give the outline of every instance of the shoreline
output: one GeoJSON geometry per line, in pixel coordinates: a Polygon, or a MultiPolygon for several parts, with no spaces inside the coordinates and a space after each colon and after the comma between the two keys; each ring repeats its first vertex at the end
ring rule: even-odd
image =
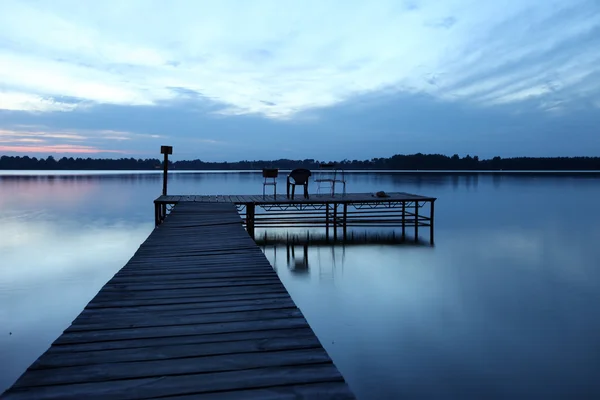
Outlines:
{"type": "MultiPolygon", "coordinates": [[[[600,170],[395,170],[373,169],[349,169],[344,171],[345,173],[356,174],[399,174],[416,175],[420,174],[429,175],[435,174],[444,175],[463,175],[467,174],[472,175],[478,174],[495,175],[524,175],[528,174],[543,175],[559,174],[560,175],[570,174],[579,175],[600,175],[600,170]]],[[[95,170],[90,169],[84,170],[71,169],[41,170],[19,169],[0,169],[0,176],[28,176],[93,175],[163,175],[163,170],[131,170],[127,169],[119,170],[116,169],[112,170],[101,169],[95,170]]],[[[263,171],[259,169],[219,170],[205,169],[207,170],[169,170],[169,174],[259,174],[263,171]]],[[[280,172],[290,172],[292,169],[279,169],[280,172]]],[[[318,174],[318,168],[313,171],[318,174]]]]}

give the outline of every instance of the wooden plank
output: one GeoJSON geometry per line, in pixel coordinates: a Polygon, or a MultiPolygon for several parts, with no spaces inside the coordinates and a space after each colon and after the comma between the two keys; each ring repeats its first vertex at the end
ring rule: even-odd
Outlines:
{"type": "Polygon", "coordinates": [[[166,267],[170,267],[182,269],[196,267],[197,271],[212,272],[211,268],[217,268],[221,270],[244,267],[248,269],[270,265],[266,259],[260,257],[261,253],[254,253],[254,250],[249,250],[246,255],[235,252],[218,254],[214,252],[212,258],[204,253],[182,253],[180,257],[175,254],[169,253],[153,256],[151,252],[143,257],[140,253],[138,258],[145,258],[144,262],[135,260],[127,263],[124,268],[138,269],[144,267],[153,268],[166,267]]]}
{"type": "MultiPolygon", "coordinates": [[[[235,248],[232,246],[224,246],[221,248],[212,248],[183,250],[180,254],[167,247],[163,253],[160,253],[160,257],[163,259],[173,258],[174,257],[179,259],[188,256],[198,256],[200,262],[202,257],[206,258],[211,256],[213,263],[215,259],[223,262],[232,261],[230,262],[241,261],[239,257],[236,257],[236,253],[242,255],[240,247],[235,248]]],[[[134,255],[141,257],[146,256],[150,257],[154,255],[159,255],[156,250],[145,251],[141,250],[134,255]]],[[[251,254],[248,254],[242,259],[247,262],[254,260],[259,261],[260,259],[256,253],[253,258],[251,254]]],[[[254,249],[249,246],[243,246],[249,250],[247,251],[252,251],[254,249]]]]}
{"type": "Polygon", "coordinates": [[[58,344],[65,344],[121,340],[137,338],[150,338],[172,336],[179,336],[203,334],[210,334],[267,329],[296,328],[309,326],[303,317],[288,318],[247,321],[240,321],[208,324],[182,325],[151,327],[146,327],[126,329],[109,329],[100,331],[72,332],[66,332],[54,342],[58,344]]]}
{"type": "MultiPolygon", "coordinates": [[[[141,277],[154,277],[154,279],[162,275],[165,278],[169,277],[173,279],[182,279],[196,277],[204,273],[201,271],[205,268],[209,268],[212,266],[200,265],[196,265],[198,266],[185,268],[179,267],[174,267],[170,272],[167,265],[165,268],[152,267],[139,270],[133,268],[129,268],[116,274],[115,273],[115,278],[120,277],[136,278],[141,277]]],[[[272,271],[272,267],[268,266],[258,266],[248,267],[243,265],[224,268],[215,269],[215,273],[231,275],[239,272],[241,276],[245,276],[248,274],[265,274],[272,271]]]]}
{"type": "Polygon", "coordinates": [[[233,249],[229,252],[215,252],[210,250],[189,252],[185,251],[181,252],[179,257],[168,249],[158,254],[149,253],[145,254],[137,253],[134,255],[135,259],[127,263],[126,267],[132,264],[143,264],[158,265],[170,263],[178,263],[182,267],[188,267],[192,265],[196,265],[201,266],[221,263],[220,266],[226,268],[230,265],[239,265],[243,264],[250,266],[254,264],[264,265],[269,262],[264,258],[259,257],[261,254],[260,249],[253,249],[249,248],[244,252],[233,249]],[[142,255],[148,255],[148,257],[142,257],[142,255]]]}
{"type": "Polygon", "coordinates": [[[176,359],[157,360],[88,365],[34,370],[30,370],[15,383],[14,387],[32,387],[50,385],[92,382],[100,382],[121,379],[129,379],[212,372],[241,370],[253,368],[302,365],[326,363],[331,362],[326,352],[321,348],[307,349],[251,353],[239,353],[234,356],[226,355],[191,357],[176,359]]]}
{"type": "MultiPolygon", "coordinates": [[[[320,400],[327,399],[346,400],[355,398],[351,391],[345,383],[337,382],[327,382],[323,383],[295,385],[276,386],[252,390],[242,390],[214,392],[207,394],[202,394],[202,400],[282,400],[313,399],[320,400]]],[[[182,400],[198,398],[196,393],[191,395],[167,396],[160,399],[182,400]]]]}
{"type": "Polygon", "coordinates": [[[244,280],[232,279],[205,280],[193,282],[180,282],[176,283],[154,282],[151,284],[112,282],[104,287],[104,292],[110,292],[127,290],[128,292],[180,289],[194,289],[220,287],[226,287],[243,286],[265,284],[280,283],[276,276],[272,276],[268,277],[264,277],[254,278],[248,277],[244,280]]]}
{"type": "Polygon", "coordinates": [[[77,318],[78,322],[87,319],[94,320],[105,317],[109,311],[111,320],[115,321],[133,316],[146,315],[154,316],[169,315],[175,316],[184,315],[223,313],[229,313],[243,311],[252,311],[289,308],[296,307],[291,299],[281,298],[274,299],[261,299],[253,301],[231,302],[231,305],[223,305],[219,303],[196,303],[177,305],[151,306],[123,307],[117,310],[97,309],[85,309],[77,318]],[[206,304],[210,304],[213,306],[206,306],[206,304]]]}
{"type": "Polygon", "coordinates": [[[54,344],[46,353],[68,353],[98,351],[104,351],[112,349],[131,349],[147,347],[156,347],[170,345],[181,345],[192,344],[215,343],[233,341],[259,339],[261,340],[273,338],[303,336],[313,331],[306,325],[299,328],[269,329],[250,331],[230,332],[213,334],[187,335],[173,337],[141,338],[101,342],[89,342],[66,344],[54,344]]]}
{"type": "MultiPolygon", "coordinates": [[[[181,253],[181,257],[190,256],[198,257],[198,262],[205,258],[209,258],[213,260],[217,258],[231,258],[233,262],[236,260],[240,261],[242,260],[246,261],[253,258],[257,259],[260,254],[260,250],[256,249],[252,246],[245,242],[240,242],[236,245],[224,245],[221,247],[217,247],[210,242],[210,246],[202,246],[192,243],[188,244],[184,242],[183,246],[188,245],[189,247],[178,250],[173,248],[174,243],[157,246],[150,246],[138,249],[134,255],[150,254],[154,253],[158,260],[165,258],[170,258],[181,253]]],[[[144,260],[144,262],[153,261],[155,259],[144,260]]]]}
{"type": "Polygon", "coordinates": [[[243,353],[251,353],[267,351],[276,351],[321,348],[320,342],[312,333],[299,337],[285,337],[232,341],[198,344],[174,344],[159,346],[129,349],[103,350],[65,354],[61,353],[46,353],[35,362],[30,368],[34,370],[39,369],[64,367],[123,362],[145,361],[219,355],[243,353]]]}
{"type": "MultiPolygon", "coordinates": [[[[235,278],[236,272],[227,272],[229,273],[209,274],[206,278],[193,273],[185,274],[182,278],[177,275],[167,275],[163,282],[157,282],[157,276],[115,276],[110,280],[111,285],[128,285],[132,288],[136,288],[141,285],[150,285],[150,287],[157,287],[171,285],[182,285],[180,287],[191,287],[197,283],[204,284],[209,284],[228,281],[233,282],[237,285],[240,282],[231,279],[235,278]]],[[[260,270],[253,274],[240,272],[240,276],[246,281],[253,281],[261,279],[274,279],[268,271],[260,270]]]]}
{"type": "MultiPolygon", "coordinates": [[[[140,248],[135,254],[136,256],[151,255],[156,255],[165,258],[176,257],[180,254],[179,258],[187,256],[208,257],[212,259],[219,257],[222,259],[240,260],[236,255],[244,255],[244,260],[250,259],[253,254],[254,246],[245,243],[242,245],[223,245],[220,247],[216,247],[219,245],[201,246],[194,246],[187,249],[183,249],[178,252],[171,246],[163,245],[164,251],[160,252],[158,247],[140,248]]],[[[255,254],[255,258],[259,259],[257,251],[255,254]]]]}
{"type": "Polygon", "coordinates": [[[227,259],[217,258],[217,262],[213,259],[209,261],[193,259],[189,262],[181,259],[177,260],[173,259],[167,261],[161,262],[157,260],[150,263],[129,264],[121,271],[114,276],[135,275],[157,275],[166,272],[172,271],[173,274],[187,274],[216,273],[233,273],[238,272],[241,274],[245,273],[274,271],[268,263],[263,260],[257,259],[231,261],[227,259]]]}
{"type": "Polygon", "coordinates": [[[88,332],[92,331],[96,333],[107,330],[124,329],[133,329],[149,327],[163,327],[204,324],[211,324],[224,322],[245,321],[261,321],[273,319],[303,317],[301,312],[295,306],[292,308],[285,308],[266,310],[259,310],[205,314],[183,313],[183,315],[175,313],[170,313],[166,315],[143,315],[137,316],[131,315],[127,318],[123,319],[111,319],[109,324],[106,323],[106,319],[91,321],[87,319],[80,320],[76,319],[72,325],[64,331],[65,334],[81,332],[88,332]]]}
{"type": "MultiPolygon", "coordinates": [[[[241,279],[245,279],[259,277],[272,277],[272,271],[262,269],[246,271],[248,270],[245,270],[229,272],[230,271],[222,272],[191,272],[179,274],[175,274],[164,277],[160,282],[164,283],[187,282],[193,282],[199,280],[203,281],[207,280],[226,279],[233,277],[238,277],[241,279]]],[[[112,283],[142,283],[146,282],[153,283],[157,282],[156,275],[148,274],[128,275],[116,274],[111,280],[112,283]]],[[[169,271],[166,268],[164,272],[169,271]]]]}
{"type": "MultiPolygon", "coordinates": [[[[201,254],[197,254],[184,253],[179,257],[175,254],[165,254],[164,257],[158,256],[155,260],[150,253],[148,256],[144,255],[144,258],[149,258],[149,261],[143,262],[133,262],[129,263],[124,267],[127,268],[136,265],[134,269],[141,268],[143,266],[156,268],[162,266],[172,266],[182,270],[189,269],[201,270],[201,267],[209,267],[221,270],[225,270],[243,267],[249,268],[256,267],[265,267],[269,262],[260,258],[258,254],[249,254],[245,256],[235,257],[236,253],[228,254],[214,254],[214,258],[201,254]]],[[[139,258],[143,257],[140,253],[139,258]]]]}
{"type": "MultiPolygon", "coordinates": [[[[79,400],[83,398],[88,400],[97,399],[129,400],[180,395],[189,395],[192,399],[206,393],[218,393],[227,390],[230,395],[232,390],[246,389],[240,391],[244,396],[248,395],[247,389],[260,389],[260,394],[265,398],[276,395],[280,398],[286,394],[281,387],[297,384],[327,383],[327,385],[313,385],[311,392],[304,391],[318,396],[310,398],[319,398],[318,394],[331,392],[334,387],[338,396],[344,388],[343,379],[335,367],[330,364],[299,365],[297,366],[277,367],[199,374],[193,374],[174,376],[165,376],[158,378],[142,378],[70,385],[59,385],[28,388],[12,393],[6,398],[12,400],[22,400],[35,398],[40,400],[67,399],[79,400]],[[275,386],[279,388],[274,391],[264,392],[268,388],[275,386]]],[[[300,393],[297,388],[292,393],[300,393]]]]}
{"type": "Polygon", "coordinates": [[[206,288],[202,290],[190,289],[161,290],[140,292],[114,292],[102,291],[91,301],[113,301],[119,299],[125,300],[144,299],[177,298],[183,298],[197,296],[217,296],[241,294],[256,293],[264,293],[285,292],[284,284],[278,283],[255,285],[251,285],[228,287],[206,288]]]}
{"type": "Polygon", "coordinates": [[[211,295],[189,297],[177,298],[164,298],[136,300],[99,301],[92,303],[90,302],[86,307],[86,309],[104,308],[114,308],[138,306],[165,305],[200,303],[213,303],[222,301],[247,300],[274,298],[284,298],[290,296],[284,291],[269,293],[241,293],[234,296],[230,295],[215,296],[211,295]]]}

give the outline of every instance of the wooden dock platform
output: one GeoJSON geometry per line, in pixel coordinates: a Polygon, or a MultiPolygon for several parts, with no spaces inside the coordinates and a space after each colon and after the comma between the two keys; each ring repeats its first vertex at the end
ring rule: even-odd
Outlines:
{"type": "Polygon", "coordinates": [[[107,283],[56,341],[3,395],[2,399],[139,399],[146,398],[209,399],[283,399],[318,398],[353,399],[353,394],[260,249],[244,229],[236,206],[231,202],[179,202],[142,245],[126,265],[107,283]]]}
{"type": "Polygon", "coordinates": [[[170,206],[183,203],[231,203],[237,206],[249,235],[254,238],[256,227],[280,228],[301,227],[324,227],[327,235],[331,229],[333,238],[337,238],[338,227],[343,238],[347,238],[347,228],[355,226],[362,227],[395,227],[401,229],[401,236],[404,240],[408,228],[414,228],[414,240],[419,241],[419,228],[429,228],[429,243],[434,244],[434,205],[436,198],[401,192],[389,192],[386,197],[378,197],[375,193],[321,194],[313,194],[308,198],[298,195],[291,199],[284,195],[162,195],[155,200],[155,222],[157,226],[161,224],[168,212],[170,206]]]}

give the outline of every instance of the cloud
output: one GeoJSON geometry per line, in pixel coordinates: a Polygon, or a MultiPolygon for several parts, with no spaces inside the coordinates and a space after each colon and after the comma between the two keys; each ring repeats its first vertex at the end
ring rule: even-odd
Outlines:
{"type": "Polygon", "coordinates": [[[123,154],[136,152],[132,150],[114,149],[107,149],[106,146],[112,146],[123,141],[150,140],[164,138],[160,135],[101,129],[52,129],[45,126],[15,124],[11,129],[0,129],[0,151],[14,153],[40,153],[55,154],[78,153],[98,154],[103,153],[119,153],[123,154]]]}
{"type": "Polygon", "coordinates": [[[67,126],[70,132],[101,131],[110,125],[114,131],[140,133],[157,132],[165,137],[158,139],[145,138],[117,141],[96,141],[94,146],[123,150],[137,157],[159,157],[160,145],[166,144],[174,146],[173,160],[198,158],[209,161],[292,158],[300,159],[311,158],[322,160],[362,159],[412,153],[475,154],[481,157],[507,156],[595,156],[600,150],[600,137],[596,133],[600,120],[597,105],[579,107],[567,113],[541,111],[538,100],[532,99],[521,102],[519,106],[504,104],[483,108],[471,107],[460,101],[450,103],[425,94],[378,92],[363,95],[335,106],[304,111],[287,120],[264,118],[256,115],[218,116],[198,111],[194,99],[155,106],[96,106],[93,110],[40,114],[33,118],[26,112],[0,112],[0,119],[13,126],[27,123],[53,127],[55,132],[64,132],[67,126]]]}
{"type": "Polygon", "coordinates": [[[438,20],[432,21],[428,23],[425,25],[430,26],[436,28],[441,28],[448,29],[455,25],[457,23],[457,19],[456,18],[451,16],[452,17],[448,17],[438,20]]]}
{"type": "Polygon", "coordinates": [[[0,145],[0,151],[5,152],[32,153],[44,153],[48,154],[57,153],[61,154],[66,153],[90,154],[105,153],[126,153],[120,150],[99,149],[91,146],[69,145],[56,145],[34,146],[6,146],[0,145]]]}
{"type": "Polygon", "coordinates": [[[174,145],[174,159],[235,160],[253,158],[280,158],[281,149],[287,149],[285,157],[330,159],[365,158],[412,152],[470,153],[482,156],[543,155],[593,155],[600,151],[600,139],[596,139],[600,98],[600,52],[600,5],[594,0],[557,1],[511,0],[499,3],[462,0],[380,1],[376,7],[362,2],[282,2],[264,0],[244,3],[179,1],[169,5],[139,0],[82,4],[71,0],[5,1],[0,2],[0,125],[2,145],[14,148],[73,145],[121,151],[138,156],[157,156],[159,144],[174,145]]]}
{"type": "Polygon", "coordinates": [[[18,138],[2,139],[0,136],[0,143],[42,143],[46,141],[42,139],[30,138],[18,138]]]}
{"type": "Polygon", "coordinates": [[[33,130],[30,128],[26,128],[24,129],[18,129],[12,130],[0,129],[0,138],[2,138],[6,141],[14,140],[15,141],[22,140],[25,138],[33,138],[36,140],[46,141],[48,139],[67,139],[73,141],[77,141],[84,140],[86,137],[82,135],[70,133],[60,132],[50,132],[38,130],[33,130]]]}
{"type": "MultiPolygon", "coordinates": [[[[7,110],[26,110],[36,112],[69,111],[74,110],[77,106],[77,104],[71,104],[58,101],[53,98],[49,98],[38,95],[27,93],[9,92],[0,90],[0,109],[7,110]]],[[[0,81],[0,87],[4,83],[0,81]]]]}
{"type": "Polygon", "coordinates": [[[382,90],[428,94],[448,102],[465,101],[475,105],[514,104],[532,98],[544,99],[556,95],[546,82],[560,83],[559,96],[567,102],[591,90],[597,93],[597,81],[591,78],[598,60],[600,14],[595,0],[578,0],[571,2],[526,0],[484,4],[470,0],[404,2],[384,1],[375,6],[362,2],[306,2],[284,3],[272,1],[240,2],[179,2],[172,4],[138,1],[81,4],[70,0],[27,2],[4,0],[0,6],[0,89],[0,108],[12,110],[67,111],[96,104],[151,106],[192,96],[200,102],[209,101],[219,105],[215,112],[225,115],[257,114],[287,120],[306,110],[333,106],[361,95],[382,90]],[[561,57],[557,49],[566,49],[569,44],[578,57],[561,57]],[[61,101],[64,95],[77,102],[61,101]]]}

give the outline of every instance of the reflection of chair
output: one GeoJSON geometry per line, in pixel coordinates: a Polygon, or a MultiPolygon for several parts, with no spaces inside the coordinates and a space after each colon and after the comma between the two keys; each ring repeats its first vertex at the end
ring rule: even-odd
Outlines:
{"type": "Polygon", "coordinates": [[[346,186],[345,175],[344,170],[333,163],[329,163],[325,164],[320,164],[319,169],[324,172],[319,172],[318,178],[314,180],[317,184],[317,193],[321,193],[321,189],[329,189],[332,196],[336,195],[335,194],[335,190],[336,182],[342,184],[343,188],[343,195],[347,194],[346,193],[346,186]]]}
{"type": "Polygon", "coordinates": [[[287,178],[287,197],[290,198],[290,186],[292,199],[294,198],[295,188],[296,185],[300,185],[304,186],[304,198],[309,199],[308,190],[308,185],[309,179],[312,174],[310,170],[306,169],[295,169],[290,172],[287,178]]]}
{"type": "Polygon", "coordinates": [[[309,272],[308,251],[308,244],[303,244],[303,255],[302,259],[297,259],[295,256],[295,248],[294,244],[286,244],[287,256],[287,261],[288,267],[292,272],[301,274],[305,274],[309,272]]]}
{"type": "Polygon", "coordinates": [[[276,189],[278,173],[278,169],[274,168],[263,168],[262,173],[263,179],[264,177],[263,184],[263,199],[265,196],[266,185],[270,185],[274,186],[274,197],[276,197],[276,189]]]}

